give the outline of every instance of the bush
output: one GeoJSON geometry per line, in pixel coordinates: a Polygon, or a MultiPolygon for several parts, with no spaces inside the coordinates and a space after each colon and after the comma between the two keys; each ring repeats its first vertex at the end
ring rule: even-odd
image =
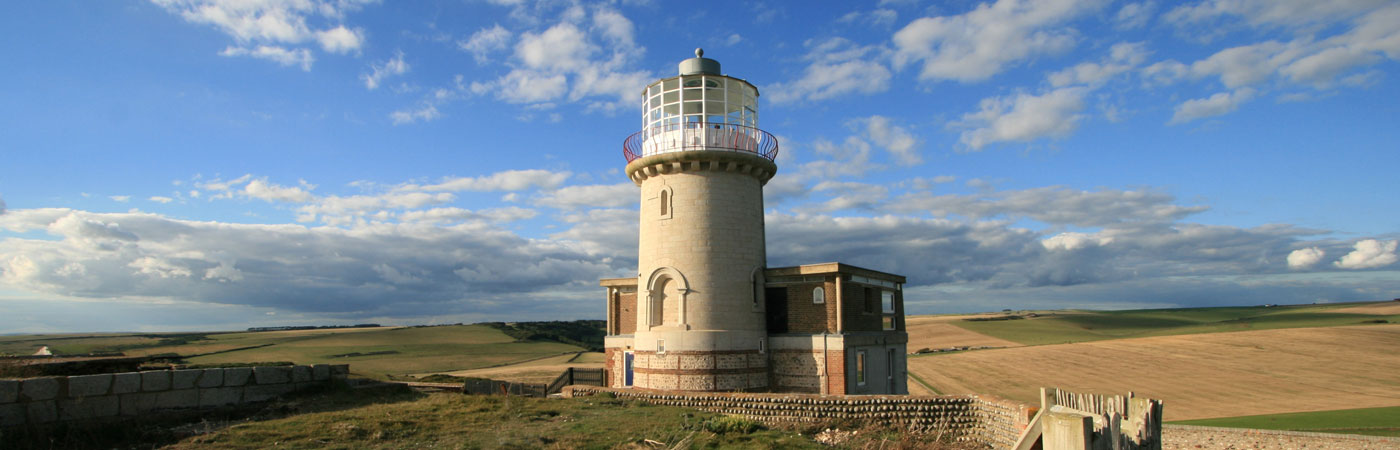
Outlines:
{"type": "Polygon", "coordinates": [[[717,434],[726,434],[731,433],[746,434],[767,428],[759,422],[732,416],[720,416],[705,421],[701,425],[704,430],[717,434]]]}

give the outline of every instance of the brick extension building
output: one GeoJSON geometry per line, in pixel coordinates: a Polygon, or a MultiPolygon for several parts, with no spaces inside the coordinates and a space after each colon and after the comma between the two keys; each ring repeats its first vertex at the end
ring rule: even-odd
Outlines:
{"type": "Polygon", "coordinates": [[[746,81],[721,74],[719,62],[697,55],[680,63],[680,75],[656,81],[643,90],[643,130],[624,140],[627,176],[641,188],[638,272],[635,278],[605,279],[608,330],[605,343],[610,386],[669,390],[802,392],[828,394],[906,394],[906,343],[902,291],[904,277],[838,263],[769,268],[766,264],[762,187],[776,172],[777,139],[757,127],[757,89],[746,81]]]}

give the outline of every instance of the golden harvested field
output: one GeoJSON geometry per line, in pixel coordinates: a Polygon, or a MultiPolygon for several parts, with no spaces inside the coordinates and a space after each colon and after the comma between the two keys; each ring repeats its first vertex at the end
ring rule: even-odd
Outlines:
{"type": "Polygon", "coordinates": [[[1010,348],[908,358],[909,370],[945,394],[979,393],[995,395],[1035,404],[1041,386],[1059,387],[1073,391],[1106,394],[1125,394],[1130,391],[1165,401],[1166,420],[1174,420],[1390,406],[1400,406],[1400,324],[1305,328],[1152,337],[1010,348]]]}
{"type": "Polygon", "coordinates": [[[1400,302],[1388,302],[1374,303],[1361,306],[1351,307],[1332,310],[1330,312],[1341,313],[1368,314],[1387,315],[1395,315],[1400,314],[1400,302]]]}
{"type": "Polygon", "coordinates": [[[937,349],[963,346],[1016,347],[1022,345],[1011,341],[996,338],[964,329],[951,323],[971,316],[912,316],[906,318],[906,326],[909,335],[908,350],[913,352],[923,348],[937,349]]]}

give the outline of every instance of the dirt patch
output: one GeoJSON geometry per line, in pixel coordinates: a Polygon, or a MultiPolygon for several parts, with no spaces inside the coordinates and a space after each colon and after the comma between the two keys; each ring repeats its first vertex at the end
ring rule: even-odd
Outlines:
{"type": "Polygon", "coordinates": [[[1400,324],[1344,327],[1291,329],[1155,337],[1013,348],[909,358],[909,369],[944,394],[990,394],[1036,404],[1040,386],[1053,386],[1077,392],[1121,395],[1129,391],[1166,401],[1166,420],[1174,420],[1389,406],[1400,406],[1400,360],[1392,352],[1400,346],[1400,324]]]}

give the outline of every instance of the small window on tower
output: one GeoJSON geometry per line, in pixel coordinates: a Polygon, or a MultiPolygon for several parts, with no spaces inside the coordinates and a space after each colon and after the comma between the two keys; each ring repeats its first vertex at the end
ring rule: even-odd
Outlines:
{"type": "Polygon", "coordinates": [[[665,216],[669,215],[669,204],[670,200],[669,196],[669,192],[663,190],[660,194],[660,206],[659,210],[661,216],[665,216]]]}

